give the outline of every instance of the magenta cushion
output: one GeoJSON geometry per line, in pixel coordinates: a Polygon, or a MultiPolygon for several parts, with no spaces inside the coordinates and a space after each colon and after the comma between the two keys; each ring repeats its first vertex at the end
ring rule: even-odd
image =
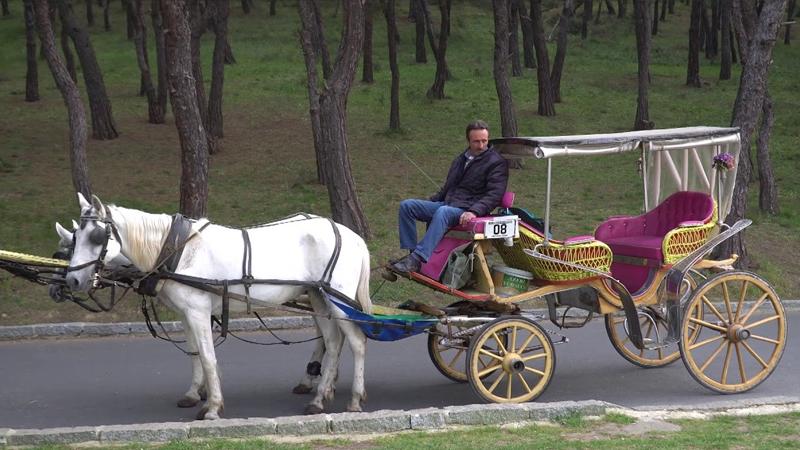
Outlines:
{"type": "Polygon", "coordinates": [[[629,237],[617,237],[608,239],[603,241],[611,248],[613,254],[658,260],[659,261],[663,260],[662,243],[662,237],[658,236],[631,236],[629,237]]]}

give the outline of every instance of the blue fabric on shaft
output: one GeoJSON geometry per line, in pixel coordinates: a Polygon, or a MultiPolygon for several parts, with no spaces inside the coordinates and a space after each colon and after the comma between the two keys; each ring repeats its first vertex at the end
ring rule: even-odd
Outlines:
{"type": "Polygon", "coordinates": [[[330,294],[326,293],[325,294],[330,302],[345,313],[349,319],[355,320],[354,321],[370,339],[381,341],[395,341],[422,333],[440,321],[438,319],[430,317],[421,317],[417,320],[404,320],[393,318],[386,318],[379,315],[373,315],[367,314],[353,308],[330,294]]]}

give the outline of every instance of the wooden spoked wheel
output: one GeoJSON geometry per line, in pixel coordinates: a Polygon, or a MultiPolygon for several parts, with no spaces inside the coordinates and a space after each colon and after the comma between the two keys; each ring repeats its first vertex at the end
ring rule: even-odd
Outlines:
{"type": "Polygon", "coordinates": [[[756,275],[748,272],[736,271],[720,273],[709,279],[693,293],[685,308],[686,313],[682,321],[680,349],[681,356],[691,375],[703,386],[721,393],[738,393],[750,390],[765,380],[775,369],[783,353],[786,342],[786,316],[783,306],[773,288],[765,281],[756,275]],[[702,310],[702,318],[687,313],[698,308],[702,310]]]}
{"type": "Polygon", "coordinates": [[[465,365],[466,357],[469,347],[471,335],[466,333],[467,327],[451,325],[450,331],[453,335],[448,335],[447,326],[439,324],[428,335],[428,353],[435,367],[446,377],[457,382],[464,383],[468,381],[465,365]]]}
{"type": "Polygon", "coordinates": [[[499,403],[518,403],[533,400],[543,392],[551,380],[555,369],[555,355],[552,342],[542,327],[529,319],[519,317],[507,318],[498,319],[486,325],[473,339],[467,356],[468,378],[473,389],[484,401],[499,403]]]}
{"type": "MultiPolygon", "coordinates": [[[[654,350],[638,349],[630,340],[627,329],[626,317],[623,311],[605,315],[605,327],[610,341],[615,350],[626,360],[638,366],[645,368],[657,368],[666,366],[679,359],[680,353],[677,346],[671,346],[654,350]]],[[[645,344],[653,343],[669,334],[665,311],[661,307],[654,305],[639,309],[639,322],[645,344]]],[[[693,278],[687,274],[682,293],[688,289],[692,290],[697,286],[693,278]]],[[[697,308],[691,313],[698,317],[702,318],[702,309],[697,308]]]]}

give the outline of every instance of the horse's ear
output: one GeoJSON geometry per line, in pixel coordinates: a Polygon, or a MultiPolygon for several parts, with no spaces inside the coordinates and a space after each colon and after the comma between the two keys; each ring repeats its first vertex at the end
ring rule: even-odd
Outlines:
{"type": "Polygon", "coordinates": [[[78,229],[79,228],[79,224],[73,219],[72,220],[72,226],[73,231],[78,229]]]}
{"type": "Polygon", "coordinates": [[[89,207],[91,207],[91,205],[86,199],[81,192],[78,192],[77,195],[81,211],[89,207]]]}
{"type": "Polygon", "coordinates": [[[71,241],[72,239],[72,232],[71,232],[66,229],[58,222],[57,223],[56,221],[55,226],[57,233],[61,239],[61,240],[66,241],[71,241]]]}
{"type": "Polygon", "coordinates": [[[95,195],[92,195],[92,205],[95,210],[96,211],[99,218],[104,219],[105,219],[105,209],[103,204],[99,198],[95,195]]]}

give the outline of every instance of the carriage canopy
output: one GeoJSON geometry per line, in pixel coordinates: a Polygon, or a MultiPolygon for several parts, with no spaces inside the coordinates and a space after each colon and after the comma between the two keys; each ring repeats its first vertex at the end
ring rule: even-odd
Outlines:
{"type": "Polygon", "coordinates": [[[640,152],[644,193],[644,210],[649,211],[675,191],[691,191],[706,192],[718,199],[720,219],[726,217],[730,209],[733,190],[736,177],[736,165],[719,177],[714,167],[714,157],[722,153],[729,153],[737,163],[740,147],[739,128],[706,127],[702,126],[615,133],[542,137],[511,137],[492,140],[492,144],[499,153],[508,159],[532,158],[549,160],[553,158],[565,156],[597,156],[635,151],[640,152]]]}

